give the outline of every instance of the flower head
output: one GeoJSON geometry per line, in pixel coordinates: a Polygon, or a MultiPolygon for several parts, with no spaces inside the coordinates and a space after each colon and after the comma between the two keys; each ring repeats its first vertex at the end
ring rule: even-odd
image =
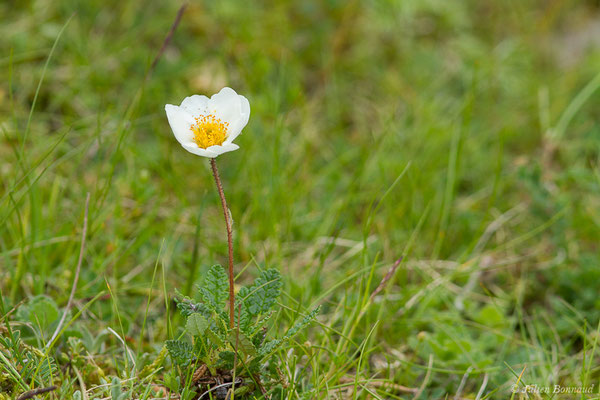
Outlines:
{"type": "Polygon", "coordinates": [[[177,140],[187,151],[200,156],[214,158],[223,153],[239,149],[238,145],[232,143],[248,122],[250,111],[249,101],[243,96],[237,94],[232,88],[226,87],[209,98],[202,95],[195,95],[185,98],[179,106],[167,104],[165,109],[169,123],[177,140]]]}

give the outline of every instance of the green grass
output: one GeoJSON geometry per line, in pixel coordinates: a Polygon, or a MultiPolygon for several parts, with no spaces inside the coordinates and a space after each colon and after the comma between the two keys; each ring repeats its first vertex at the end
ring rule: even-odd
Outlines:
{"type": "Polygon", "coordinates": [[[157,359],[165,341],[180,336],[185,322],[174,308],[175,288],[187,294],[213,263],[226,264],[227,250],[221,210],[207,160],[187,153],[176,142],[165,118],[164,103],[177,104],[190,93],[213,94],[226,84],[249,98],[251,121],[237,141],[241,149],[217,158],[234,222],[235,258],[238,283],[250,283],[262,268],[278,268],[284,276],[284,295],[268,336],[282,335],[300,316],[322,304],[320,318],[281,353],[284,398],[402,399],[417,398],[510,398],[512,385],[594,386],[594,395],[539,395],[543,398],[599,398],[600,167],[599,76],[600,49],[593,33],[600,13],[597,1],[450,2],[439,0],[256,2],[227,1],[191,3],[155,69],[147,74],[180,7],[174,2],[41,0],[0,3],[0,182],[0,339],[12,342],[18,333],[25,342],[16,349],[0,341],[0,391],[10,397],[29,389],[58,385],[42,399],[68,399],[84,387],[89,399],[114,398],[120,387],[146,399],[159,397],[148,383],[160,385],[171,361],[142,378],[139,371],[157,359]],[[66,328],[51,347],[46,347],[68,300],[78,259],[86,195],[90,193],[88,232],[79,282],[66,328]],[[382,292],[370,297],[398,258],[405,257],[382,292]],[[32,370],[24,367],[24,355],[37,362],[32,370]]]}

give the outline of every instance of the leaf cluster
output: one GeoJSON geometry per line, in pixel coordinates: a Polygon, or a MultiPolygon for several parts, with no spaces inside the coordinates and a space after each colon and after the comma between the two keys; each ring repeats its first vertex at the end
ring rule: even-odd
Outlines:
{"type": "Polygon", "coordinates": [[[199,381],[197,371],[202,368],[207,371],[203,376],[211,377],[236,376],[246,382],[245,392],[255,390],[259,387],[264,390],[264,384],[277,376],[274,372],[274,354],[290,339],[315,319],[320,309],[315,309],[294,325],[283,337],[267,339],[268,323],[276,313],[277,302],[283,285],[280,273],[275,269],[269,269],[262,272],[252,285],[241,288],[236,296],[234,328],[229,327],[229,314],[226,309],[229,292],[229,286],[226,271],[219,265],[214,265],[208,272],[202,285],[198,286],[199,302],[182,295],[177,301],[177,305],[182,315],[186,317],[185,335],[176,340],[166,341],[166,348],[181,380],[166,377],[166,383],[171,389],[180,391],[199,381]]]}
{"type": "Polygon", "coordinates": [[[20,336],[20,331],[14,329],[8,336],[0,335],[0,392],[11,393],[19,392],[27,389],[27,384],[32,382],[37,386],[43,387],[49,385],[58,369],[55,360],[51,357],[47,356],[39,350],[24,343],[20,336]]]}

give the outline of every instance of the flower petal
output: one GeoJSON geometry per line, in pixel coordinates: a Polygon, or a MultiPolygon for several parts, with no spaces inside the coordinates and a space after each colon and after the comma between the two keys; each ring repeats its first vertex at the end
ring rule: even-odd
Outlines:
{"type": "Polygon", "coordinates": [[[201,156],[211,158],[215,158],[219,155],[228,152],[236,150],[240,147],[234,144],[228,144],[211,146],[206,149],[199,148],[195,143],[191,144],[182,145],[184,149],[191,153],[201,156]]]}
{"type": "Polygon", "coordinates": [[[230,122],[230,124],[227,138],[224,143],[230,143],[234,140],[241,134],[242,130],[247,124],[249,120],[250,112],[250,107],[248,99],[242,95],[238,95],[240,103],[241,109],[241,113],[235,122],[230,122]]]}
{"type": "Polygon", "coordinates": [[[190,114],[180,107],[170,104],[165,105],[165,109],[170,126],[177,140],[183,145],[190,143],[193,143],[193,133],[190,129],[194,122],[194,118],[190,114]]]}
{"type": "Polygon", "coordinates": [[[215,151],[207,149],[203,149],[199,147],[194,143],[190,144],[182,144],[183,148],[189,152],[194,154],[197,155],[210,158],[214,158],[219,155],[215,152],[215,151]]]}
{"type": "Polygon", "coordinates": [[[214,152],[218,155],[239,149],[239,146],[235,144],[229,143],[225,143],[222,145],[218,145],[209,147],[206,149],[214,152]]]}
{"type": "Polygon", "coordinates": [[[225,87],[221,91],[210,98],[208,105],[208,110],[210,114],[214,115],[222,121],[229,123],[230,127],[238,119],[241,114],[241,105],[239,97],[235,91],[229,87],[225,87]]]}
{"type": "Polygon", "coordinates": [[[208,114],[208,110],[209,98],[203,95],[193,95],[185,98],[182,102],[180,106],[194,117],[198,117],[203,116],[208,114]]]}

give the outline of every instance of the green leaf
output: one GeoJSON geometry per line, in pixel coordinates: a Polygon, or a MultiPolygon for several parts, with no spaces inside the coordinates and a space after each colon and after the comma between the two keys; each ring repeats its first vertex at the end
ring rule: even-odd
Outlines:
{"type": "Polygon", "coordinates": [[[193,336],[199,336],[203,335],[209,324],[208,320],[200,313],[192,313],[188,318],[186,324],[186,330],[193,336]]]}
{"type": "Polygon", "coordinates": [[[181,391],[180,399],[183,400],[191,400],[197,397],[198,395],[194,389],[190,388],[184,388],[182,392],[181,391]]]}
{"type": "Polygon", "coordinates": [[[237,328],[230,332],[229,337],[229,341],[231,345],[235,348],[237,344],[237,349],[247,356],[252,356],[252,357],[257,355],[257,351],[252,342],[247,336],[240,332],[239,332],[237,328]]]}
{"type": "Polygon", "coordinates": [[[30,302],[27,307],[24,307],[24,311],[27,313],[26,317],[34,326],[39,328],[43,331],[47,330],[49,326],[59,318],[59,311],[55,301],[45,295],[40,295],[33,298],[30,302]]]}
{"type": "Polygon", "coordinates": [[[266,333],[267,329],[263,328],[260,332],[256,333],[252,338],[252,341],[255,347],[256,348],[260,348],[263,344],[263,343],[266,338],[266,333]]]}
{"type": "Polygon", "coordinates": [[[180,384],[180,380],[178,376],[176,375],[176,371],[174,370],[169,374],[165,374],[164,379],[165,386],[169,389],[174,392],[179,392],[180,384]]]}
{"type": "Polygon", "coordinates": [[[234,367],[235,353],[231,351],[223,351],[219,353],[218,367],[222,369],[228,370],[232,370],[234,367]]]}
{"type": "Polygon", "coordinates": [[[261,368],[262,366],[261,361],[259,357],[257,357],[250,361],[250,362],[248,365],[249,372],[254,375],[260,373],[261,368]]]}
{"type": "Polygon", "coordinates": [[[242,332],[249,333],[249,329],[252,321],[252,317],[248,311],[247,299],[250,293],[248,287],[243,286],[238,292],[236,298],[236,308],[241,311],[235,315],[236,321],[236,326],[239,326],[242,332]],[[240,309],[237,307],[241,305],[240,309]]]}
{"type": "Polygon", "coordinates": [[[112,381],[111,388],[111,399],[114,400],[120,400],[121,398],[121,384],[120,380],[116,377],[114,377],[112,381]]]}
{"type": "Polygon", "coordinates": [[[301,320],[294,325],[282,339],[276,339],[266,342],[262,347],[259,352],[260,357],[266,356],[272,353],[276,350],[286,341],[290,339],[314,320],[316,316],[320,311],[320,306],[318,306],[301,320]]]}
{"type": "Polygon", "coordinates": [[[502,325],[505,321],[504,314],[495,306],[489,305],[485,305],[479,312],[475,317],[476,321],[487,326],[493,326],[497,327],[502,325]]]}
{"type": "Polygon", "coordinates": [[[276,339],[266,342],[260,350],[259,355],[262,357],[267,355],[275,351],[283,342],[283,340],[279,339],[276,339]]]}
{"type": "Polygon", "coordinates": [[[256,322],[252,324],[249,336],[253,336],[263,329],[267,322],[273,317],[274,313],[275,312],[270,312],[256,321],[256,322]]]}
{"type": "Polygon", "coordinates": [[[281,281],[281,276],[278,270],[274,269],[270,269],[262,272],[259,278],[255,280],[254,284],[250,287],[242,300],[248,314],[255,316],[268,312],[275,303],[280,294],[281,289],[283,285],[281,281]]]}
{"type": "Polygon", "coordinates": [[[190,315],[194,313],[199,313],[203,315],[208,318],[210,318],[212,313],[210,309],[204,304],[194,302],[191,298],[187,297],[183,297],[182,299],[175,298],[175,301],[180,312],[184,317],[188,317],[190,315]]]}
{"type": "Polygon", "coordinates": [[[205,335],[209,338],[210,342],[211,342],[218,348],[223,348],[224,346],[224,341],[211,329],[209,328],[205,330],[205,335]]]}
{"type": "Polygon", "coordinates": [[[250,392],[251,390],[251,386],[247,385],[239,387],[238,388],[237,386],[234,392],[234,395],[239,398],[244,396],[250,392]]]}
{"type": "Polygon", "coordinates": [[[173,362],[181,366],[186,366],[190,361],[192,357],[193,352],[193,348],[189,343],[178,340],[167,340],[165,344],[173,362]]]}
{"type": "Polygon", "coordinates": [[[320,312],[320,306],[318,306],[307,315],[300,321],[295,324],[288,332],[285,337],[285,339],[288,339],[294,336],[301,330],[304,328],[314,320],[319,312],[320,312]]]}
{"type": "Polygon", "coordinates": [[[215,312],[220,312],[226,305],[229,294],[229,286],[228,277],[223,267],[219,265],[214,265],[209,270],[203,285],[199,287],[200,294],[204,302],[215,312]]]}

